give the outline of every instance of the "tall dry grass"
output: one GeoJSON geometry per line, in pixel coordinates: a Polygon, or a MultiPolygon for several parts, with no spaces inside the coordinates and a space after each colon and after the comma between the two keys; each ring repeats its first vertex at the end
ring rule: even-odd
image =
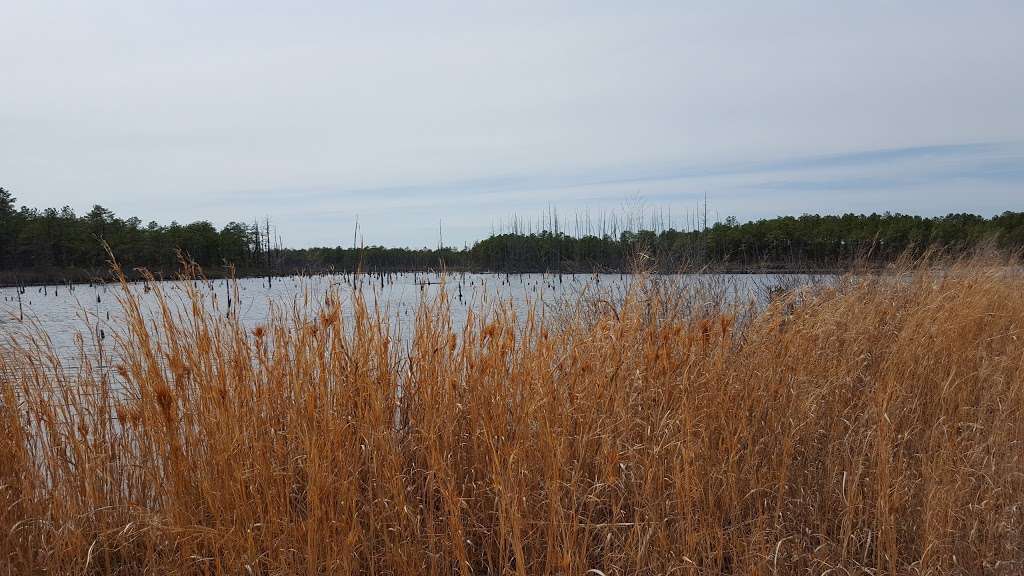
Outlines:
{"type": "Polygon", "coordinates": [[[334,294],[278,311],[266,325],[251,331],[210,305],[201,289],[190,289],[182,301],[162,293],[154,317],[125,291],[127,320],[118,339],[113,373],[86,357],[80,369],[65,371],[43,339],[7,341],[0,368],[0,574],[793,574],[1018,574],[1024,572],[1024,284],[1018,262],[980,257],[935,269],[926,263],[885,275],[848,277],[826,288],[780,296],[764,310],[703,301],[692,293],[639,283],[618,302],[594,299],[556,322],[517,318],[508,308],[472,315],[466,326],[452,326],[444,299],[422,305],[408,352],[391,339],[385,315],[369,308],[358,294],[334,294]],[[354,319],[341,314],[342,297],[354,299],[354,319]]]}

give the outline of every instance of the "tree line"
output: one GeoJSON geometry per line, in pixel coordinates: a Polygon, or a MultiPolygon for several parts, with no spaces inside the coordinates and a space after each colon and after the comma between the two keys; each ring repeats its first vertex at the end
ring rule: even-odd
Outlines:
{"type": "Polygon", "coordinates": [[[686,266],[728,270],[794,270],[842,268],[857,257],[882,262],[908,251],[937,245],[956,251],[990,239],[1004,249],[1024,248],[1024,212],[1006,212],[990,218],[971,214],[954,214],[931,218],[900,214],[804,215],[740,222],[733,218],[684,230],[665,229],[564,233],[556,225],[537,231],[514,230],[496,234],[463,248],[390,248],[379,246],[330,247],[287,249],[269,222],[231,222],[219,229],[208,221],[162,224],[120,217],[98,204],[81,217],[68,207],[39,209],[16,205],[14,195],[0,187],[0,283],[78,281],[107,275],[106,243],[124,269],[144,268],[167,276],[177,271],[182,253],[212,275],[224,274],[230,265],[240,275],[340,272],[386,272],[442,269],[499,272],[584,272],[626,270],[639,262],[667,272],[686,266]]]}
{"type": "Polygon", "coordinates": [[[864,214],[788,216],[740,223],[734,217],[689,231],[677,229],[622,231],[616,237],[588,235],[578,237],[546,231],[528,234],[509,233],[491,236],[471,247],[471,261],[475,267],[486,270],[585,272],[595,270],[620,270],[642,265],[666,272],[687,268],[707,268],[725,271],[762,271],[841,270],[857,260],[877,263],[888,262],[908,252],[921,252],[931,247],[941,247],[954,252],[971,248],[984,241],[994,242],[1000,248],[1014,250],[1024,248],[1024,212],[1005,212],[991,218],[970,214],[954,214],[932,218],[900,214],[864,214]]]}

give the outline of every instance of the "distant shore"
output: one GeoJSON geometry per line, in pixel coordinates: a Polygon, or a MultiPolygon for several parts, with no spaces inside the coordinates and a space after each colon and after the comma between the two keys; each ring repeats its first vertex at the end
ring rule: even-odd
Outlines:
{"type": "MultiPolygon", "coordinates": [[[[30,270],[9,270],[0,272],[0,288],[54,286],[73,284],[109,283],[117,280],[110,270],[90,269],[30,270]]],[[[659,275],[678,274],[773,274],[783,275],[802,274],[816,275],[841,274],[851,270],[852,266],[775,265],[771,264],[755,265],[710,264],[703,266],[689,266],[671,270],[653,269],[646,272],[659,275]]],[[[364,270],[357,273],[373,276],[384,274],[439,274],[443,272],[450,274],[483,274],[506,275],[535,274],[560,275],[629,274],[636,271],[628,269],[599,269],[585,270],[577,268],[559,270],[543,269],[499,270],[446,267],[409,269],[364,270]]],[[[233,275],[222,269],[203,270],[203,274],[207,279],[218,280],[232,277],[237,279],[264,278],[268,276],[275,278],[299,276],[339,275],[352,275],[353,270],[297,270],[268,272],[255,270],[236,270],[233,275]]],[[[179,274],[178,270],[156,270],[150,272],[157,280],[175,280],[179,274]]],[[[143,274],[135,270],[125,270],[125,277],[132,282],[144,280],[143,274]]]]}
{"type": "Polygon", "coordinates": [[[571,227],[553,217],[533,223],[514,220],[507,230],[493,230],[490,235],[460,247],[439,242],[433,247],[366,245],[354,241],[350,246],[288,247],[268,219],[251,223],[231,222],[219,229],[208,221],[163,225],[153,221],[143,227],[141,218],[123,218],[98,205],[81,217],[69,209],[15,208],[14,196],[0,188],[0,286],[33,286],[108,281],[112,278],[106,262],[112,253],[131,279],[142,278],[139,267],[149,269],[155,277],[177,278],[182,259],[200,266],[208,278],[344,273],[360,270],[370,274],[413,272],[539,273],[560,274],[623,273],[640,268],[658,273],[703,272],[730,274],[831,274],[848,270],[881,267],[901,259],[937,252],[949,256],[961,255],[986,246],[1010,253],[1024,249],[1024,212],[1006,212],[996,215],[958,214],[930,217],[890,213],[782,216],[743,223],[732,217],[713,222],[652,221],[648,229],[627,214],[601,216],[600,221],[574,220],[571,227]]]}

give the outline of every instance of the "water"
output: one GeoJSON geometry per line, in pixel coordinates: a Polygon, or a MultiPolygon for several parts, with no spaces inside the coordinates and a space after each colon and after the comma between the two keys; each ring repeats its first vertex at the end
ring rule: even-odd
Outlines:
{"type": "MultiPolygon", "coordinates": [[[[522,318],[531,307],[539,314],[557,314],[567,303],[576,301],[582,294],[600,292],[620,294],[634,278],[627,274],[580,274],[576,275],[528,274],[451,274],[443,279],[437,274],[403,273],[384,276],[360,276],[357,280],[369,304],[379,307],[389,318],[391,327],[406,341],[411,334],[416,311],[422,300],[435,298],[442,289],[446,290],[451,307],[453,327],[462,327],[470,310],[501,303],[508,305],[522,318]]],[[[84,342],[87,354],[104,346],[109,350],[113,348],[113,335],[123,327],[124,314],[118,299],[123,292],[118,284],[71,285],[26,287],[19,308],[18,288],[0,288],[0,346],[4,345],[10,335],[40,330],[48,336],[59,356],[70,363],[79,357],[79,337],[84,342]]],[[[329,290],[336,287],[341,296],[343,313],[351,318],[352,275],[274,278],[269,284],[266,278],[238,279],[237,301],[232,301],[231,310],[245,326],[254,327],[267,322],[272,305],[286,308],[308,297],[312,303],[320,302],[329,290]]],[[[747,275],[680,275],[658,277],[667,282],[713,285],[732,298],[745,299],[763,297],[768,287],[776,286],[791,287],[818,281],[820,276],[747,274],[747,275]]],[[[209,296],[205,301],[209,307],[215,299],[220,313],[226,313],[229,284],[223,280],[192,283],[209,296]]],[[[144,283],[131,283],[129,287],[151,316],[155,312],[156,296],[144,283]]],[[[185,285],[177,281],[163,281],[160,286],[172,302],[186,302],[185,285]]]]}

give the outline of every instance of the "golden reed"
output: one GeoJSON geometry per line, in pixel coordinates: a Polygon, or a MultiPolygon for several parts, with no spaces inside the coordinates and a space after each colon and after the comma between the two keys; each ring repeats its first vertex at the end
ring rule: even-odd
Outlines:
{"type": "Polygon", "coordinates": [[[1017,259],[980,256],[935,267],[934,259],[878,275],[850,276],[818,289],[777,294],[766,308],[703,301],[690,291],[660,287],[654,280],[636,282],[620,302],[589,300],[554,319],[518,318],[505,307],[473,314],[464,326],[454,326],[444,299],[421,305],[408,351],[393,340],[385,315],[369,308],[359,292],[331,293],[279,310],[255,331],[210,306],[208,293],[187,286],[184,300],[156,289],[159,306],[151,316],[129,290],[122,295],[126,321],[117,337],[112,370],[85,356],[69,371],[43,338],[7,338],[0,361],[0,574],[267,574],[1022,574],[1024,569],[1024,282],[1017,259]],[[355,315],[342,314],[341,298],[351,299],[355,315]]]}

